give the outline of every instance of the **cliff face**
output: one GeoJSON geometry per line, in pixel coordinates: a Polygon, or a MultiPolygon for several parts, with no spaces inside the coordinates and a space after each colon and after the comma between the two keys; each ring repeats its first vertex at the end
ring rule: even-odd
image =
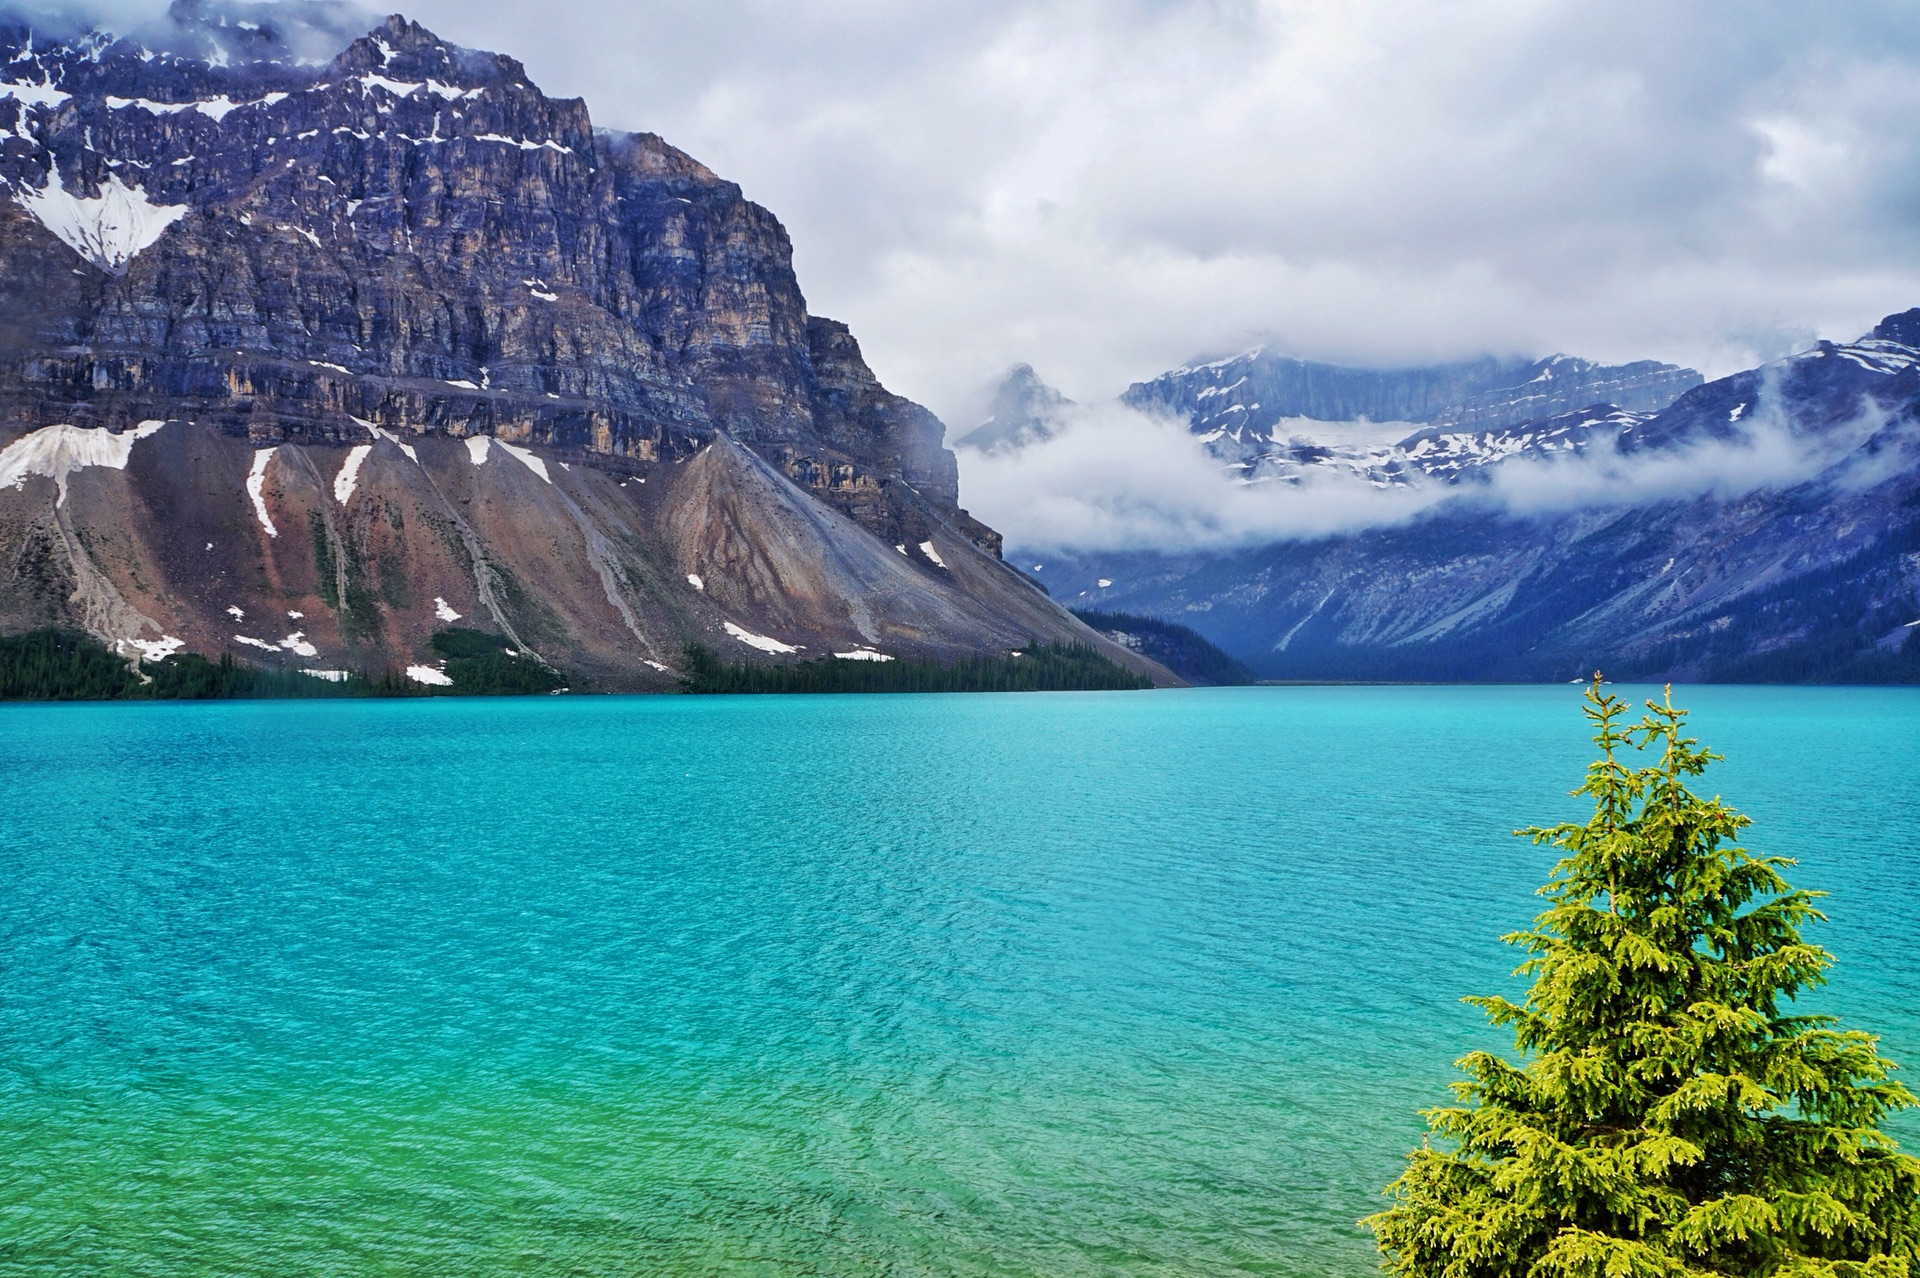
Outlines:
{"type": "Polygon", "coordinates": [[[476,433],[633,459],[683,455],[720,429],[748,444],[800,445],[881,481],[902,476],[951,510],[958,488],[934,418],[881,392],[844,327],[808,317],[783,227],[737,188],[654,136],[597,133],[582,102],[546,99],[512,59],[458,49],[397,16],[320,68],[270,62],[222,68],[121,44],[33,51],[31,30],[16,24],[0,44],[14,92],[0,101],[0,126],[10,131],[0,169],[18,204],[93,260],[45,332],[47,349],[7,370],[13,399],[106,423],[184,409],[234,431],[258,428],[280,439],[347,439],[353,415],[396,428],[476,433]],[[166,226],[152,243],[127,251],[157,222],[166,226]]]}
{"type": "MultiPolygon", "coordinates": [[[[224,610],[292,612],[345,647],[335,660],[406,657],[434,622],[433,597],[510,635],[545,608],[549,638],[616,683],[655,683],[683,639],[719,631],[699,569],[701,533],[666,516],[681,490],[686,474],[718,468],[761,475],[734,500],[818,500],[839,513],[803,555],[860,534],[917,584],[940,604],[873,610],[863,629],[856,601],[808,615],[820,641],[896,642],[947,653],[1086,632],[997,563],[998,537],[959,509],[956,467],[934,416],[879,386],[846,326],[808,315],[779,221],[696,161],[652,135],[596,131],[583,102],[546,98],[512,58],[461,49],[396,16],[321,64],[296,61],[269,22],[251,24],[262,57],[233,58],[227,23],[201,59],[94,32],[51,41],[24,19],[0,16],[0,419],[0,498],[13,574],[0,596],[0,626],[70,616],[119,643],[173,634],[203,651],[265,649],[221,637],[224,610]],[[552,560],[489,579],[548,519],[552,560]],[[49,462],[56,453],[110,453],[143,423],[161,423],[122,451],[121,466],[49,462]],[[501,473],[516,476],[513,504],[477,519],[474,504],[508,499],[465,489],[501,473]],[[210,581],[243,579],[248,602],[201,599],[210,581]],[[97,510],[77,489],[115,491],[137,509],[97,510]],[[96,575],[122,600],[102,610],[80,600],[96,575]],[[604,614],[590,624],[557,602],[571,591],[604,614]],[[955,588],[974,573],[1031,595],[955,588]]],[[[175,5],[176,48],[215,29],[209,5],[175,5]]]]}

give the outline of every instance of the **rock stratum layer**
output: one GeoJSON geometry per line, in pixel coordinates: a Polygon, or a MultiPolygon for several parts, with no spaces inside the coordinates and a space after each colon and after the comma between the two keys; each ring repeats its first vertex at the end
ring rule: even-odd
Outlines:
{"type": "Polygon", "coordinates": [[[295,57],[314,31],[276,31],[273,14],[341,13],[316,5],[260,9],[249,22],[183,2],[170,17],[173,52],[97,31],[51,33],[0,13],[0,629],[76,623],[126,653],[185,649],[301,668],[421,667],[436,627],[475,626],[597,688],[667,687],[687,641],[759,660],[855,651],[943,656],[1016,648],[1030,639],[1089,641],[1138,670],[1148,665],[1095,636],[999,560],[999,536],[960,509],[956,464],[934,415],[880,386],[847,326],[808,314],[781,224],[708,169],[655,136],[595,130],[583,102],[547,98],[512,58],[462,49],[397,16],[320,62],[295,57]]]}

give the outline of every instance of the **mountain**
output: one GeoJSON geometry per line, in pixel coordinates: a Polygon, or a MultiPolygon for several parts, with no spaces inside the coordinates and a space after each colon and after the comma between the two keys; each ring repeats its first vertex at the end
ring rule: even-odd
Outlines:
{"type": "Polygon", "coordinates": [[[1610,367],[1562,354],[1538,361],[1483,359],[1429,367],[1385,371],[1345,367],[1284,357],[1259,348],[1235,357],[1183,367],[1129,388],[1122,401],[1139,410],[1182,418],[1224,459],[1254,465],[1298,434],[1316,438],[1311,422],[1390,424],[1430,425],[1460,433],[1492,432],[1603,403],[1629,411],[1658,411],[1703,380],[1694,370],[1648,361],[1610,367]]]}
{"type": "Polygon", "coordinates": [[[1011,369],[996,389],[987,420],[955,442],[956,446],[986,452],[1013,451],[1050,437],[1061,416],[1077,406],[1040,379],[1031,365],[1021,363],[1011,369]]]}
{"type": "Polygon", "coordinates": [[[1374,488],[1413,488],[1431,480],[1449,484],[1488,477],[1488,468],[1515,457],[1537,458],[1584,454],[1597,442],[1610,446],[1626,439],[1655,416],[1598,404],[1583,409],[1510,426],[1466,430],[1433,425],[1398,439],[1408,423],[1316,423],[1296,420],[1286,437],[1265,439],[1243,449],[1238,441],[1224,443],[1212,431],[1200,437],[1213,453],[1234,457],[1226,465],[1246,482],[1300,485],[1328,473],[1363,480],[1374,488]]]}
{"type": "MultiPolygon", "coordinates": [[[[1592,441],[1626,434],[1703,380],[1695,370],[1649,361],[1609,367],[1562,354],[1538,361],[1481,360],[1384,372],[1303,361],[1257,349],[1233,358],[1182,367],[1127,389],[1120,402],[1141,412],[1183,421],[1211,453],[1249,482],[1298,484],[1325,472],[1360,478],[1377,488],[1408,487],[1430,477],[1450,481],[1513,455],[1585,451],[1592,441]]],[[[1022,363],[996,389],[990,418],[957,441],[955,447],[1004,456],[1054,437],[1078,409],[1022,363]]]]}
{"type": "MultiPolygon", "coordinates": [[[[1920,329],[1918,310],[1891,316],[1855,343],[1824,343],[1791,358],[1695,387],[1651,415],[1607,405],[1473,434],[1435,426],[1398,442],[1380,467],[1413,484],[1439,485],[1447,497],[1408,522],[1343,535],[1213,551],[1047,553],[1042,579],[1074,605],[1181,619],[1270,678],[1575,679],[1598,667],[1617,677],[1738,680],[1920,681],[1920,329]]],[[[1285,466],[1342,465],[1348,462],[1293,458],[1285,466]]],[[[1435,420],[1459,417],[1443,405],[1435,420]]]]}
{"type": "Polygon", "coordinates": [[[128,38],[0,14],[0,632],[73,623],[128,654],[188,650],[316,671],[389,665],[435,679],[431,634],[457,621],[566,672],[575,687],[667,687],[687,642],[768,657],[838,652],[936,657],[1005,652],[1031,641],[1085,642],[1163,680],[1167,673],[1096,636],[999,560],[999,536],[960,508],[956,465],[938,418],[879,384],[846,325],[808,313],[784,227],[738,188],[656,136],[596,129],[583,101],[547,98],[512,58],[459,48],[399,16],[348,36],[359,11],[320,3],[225,6],[181,0],[163,23],[128,38]]]}

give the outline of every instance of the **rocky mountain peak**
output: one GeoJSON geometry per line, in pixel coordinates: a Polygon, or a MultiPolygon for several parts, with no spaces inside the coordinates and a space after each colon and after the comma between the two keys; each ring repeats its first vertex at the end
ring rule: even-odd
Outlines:
{"type": "Polygon", "coordinates": [[[466,50],[399,15],[341,31],[346,5],[199,2],[134,37],[80,30],[51,41],[44,27],[0,9],[0,530],[0,599],[0,628],[29,617],[82,623],[114,643],[151,642],[154,627],[218,652],[227,609],[293,612],[312,621],[286,652],[417,658],[423,633],[456,612],[538,651],[540,634],[621,680],[663,678],[683,636],[710,633],[765,653],[896,639],[943,655],[1087,632],[997,560],[1000,537],[960,509],[957,469],[937,417],[881,385],[846,325],[808,314],[787,233],[773,214],[657,135],[596,131],[584,102],[547,98],[512,57],[466,50]],[[126,563],[85,562],[79,518],[107,520],[126,563]],[[33,582],[7,577],[6,563],[35,565],[33,582]]]}
{"type": "Polygon", "coordinates": [[[369,33],[353,41],[334,61],[331,69],[341,74],[377,76],[404,84],[432,83],[466,90],[509,87],[536,91],[520,62],[506,55],[473,51],[448,43],[423,25],[394,14],[369,33]]]}
{"type": "Polygon", "coordinates": [[[1021,448],[1031,443],[1050,438],[1057,428],[1061,414],[1076,405],[1040,378],[1030,364],[1019,363],[1009,370],[994,392],[987,419],[956,442],[956,446],[989,452],[1021,448]]]}
{"type": "Polygon", "coordinates": [[[1920,348],[1920,308],[1913,309],[1887,316],[1867,335],[1867,339],[1893,342],[1909,347],[1920,348]]]}
{"type": "MultiPolygon", "coordinates": [[[[1627,443],[1642,424],[1701,382],[1695,371],[1648,360],[1614,367],[1562,353],[1538,360],[1482,359],[1404,370],[1374,370],[1303,361],[1262,347],[1212,361],[1194,361],[1128,389],[1121,402],[1141,411],[1185,421],[1197,440],[1244,483],[1299,483],[1328,474],[1360,478],[1376,490],[1485,479],[1493,467],[1518,456],[1564,456],[1627,443]]],[[[1030,366],[1018,365],[999,384],[989,420],[957,443],[987,452],[1012,452],[1056,435],[1073,404],[1037,378],[1030,366]]]]}
{"type": "Polygon", "coordinates": [[[621,133],[598,129],[595,136],[611,162],[638,177],[676,179],[702,184],[720,184],[722,179],[698,160],[652,133],[621,133]]]}
{"type": "Polygon", "coordinates": [[[1604,403],[1633,411],[1656,412],[1702,380],[1696,371],[1649,360],[1611,367],[1562,354],[1535,361],[1486,357],[1440,365],[1395,369],[1356,368],[1284,356],[1262,347],[1231,358],[1190,364],[1129,388],[1123,398],[1136,407],[1188,418],[1196,434],[1265,444],[1289,421],[1437,424],[1484,430],[1516,426],[1533,419],[1604,403]]]}

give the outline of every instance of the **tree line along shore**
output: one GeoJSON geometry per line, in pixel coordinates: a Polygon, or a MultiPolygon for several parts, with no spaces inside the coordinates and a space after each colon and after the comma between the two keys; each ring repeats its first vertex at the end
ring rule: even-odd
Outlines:
{"type": "MultiPolygon", "coordinates": [[[[311,672],[266,669],[235,661],[228,653],[214,659],[186,651],[157,660],[128,660],[81,631],[49,628],[0,639],[0,701],[56,701],[396,698],[539,695],[578,690],[565,673],[534,657],[507,652],[499,637],[467,629],[448,629],[432,636],[436,680],[427,684],[399,669],[311,672]]],[[[824,658],[767,665],[726,661],[704,645],[689,644],[683,654],[680,691],[692,694],[982,692],[1136,690],[1152,687],[1151,681],[1116,664],[1089,645],[1034,642],[1015,653],[964,656],[946,664],[927,657],[865,662],[824,658]]]]}

